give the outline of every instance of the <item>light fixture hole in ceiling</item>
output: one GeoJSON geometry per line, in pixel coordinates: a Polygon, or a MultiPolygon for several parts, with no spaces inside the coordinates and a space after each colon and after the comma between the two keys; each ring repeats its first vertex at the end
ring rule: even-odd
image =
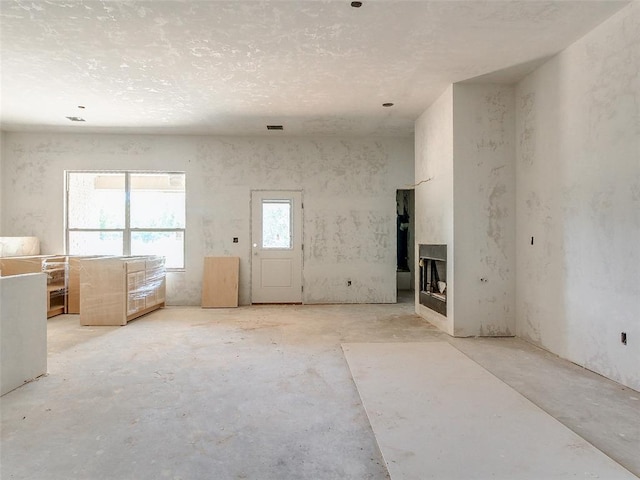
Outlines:
{"type": "Polygon", "coordinates": [[[75,116],[67,116],[66,118],[73,122],[84,122],[87,121],[83,118],[75,116]]]}
{"type": "Polygon", "coordinates": [[[270,130],[283,130],[283,125],[267,125],[267,129],[270,130]]]}
{"type": "Polygon", "coordinates": [[[394,106],[394,103],[388,102],[382,104],[383,107],[390,107],[394,106]]]}
{"type": "Polygon", "coordinates": [[[360,8],[362,6],[362,2],[360,1],[352,1],[351,4],[352,7],[356,8],[360,8]]]}

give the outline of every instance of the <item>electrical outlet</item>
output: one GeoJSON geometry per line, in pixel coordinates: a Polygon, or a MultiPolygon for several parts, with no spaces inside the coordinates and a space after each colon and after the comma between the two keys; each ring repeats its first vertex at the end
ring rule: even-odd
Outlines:
{"type": "Polygon", "coordinates": [[[625,332],[621,332],[620,336],[620,340],[623,345],[627,345],[627,333],[625,332]]]}
{"type": "Polygon", "coordinates": [[[233,237],[233,243],[238,243],[239,240],[238,237],[233,237]]]}
{"type": "Polygon", "coordinates": [[[347,286],[351,286],[352,283],[351,280],[348,280],[347,282],[347,286]]]}

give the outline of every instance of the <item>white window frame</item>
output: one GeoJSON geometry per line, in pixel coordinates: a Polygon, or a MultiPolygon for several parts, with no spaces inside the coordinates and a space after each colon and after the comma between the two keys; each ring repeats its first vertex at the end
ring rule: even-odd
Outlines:
{"type": "Polygon", "coordinates": [[[148,232],[157,233],[168,232],[170,233],[181,232],[183,237],[183,265],[179,267],[167,268],[167,271],[185,271],[186,249],[186,197],[185,200],[185,228],[130,228],[130,179],[131,175],[140,174],[155,174],[178,175],[184,175],[185,179],[185,198],[186,196],[186,173],[177,171],[159,171],[121,170],[66,170],[65,175],[65,252],[69,256],[69,232],[75,231],[80,232],[122,232],[123,238],[123,255],[131,255],[131,234],[134,232],[148,232]],[[69,228],[69,176],[76,173],[105,174],[125,174],[125,227],[120,229],[78,228],[69,228]]]}

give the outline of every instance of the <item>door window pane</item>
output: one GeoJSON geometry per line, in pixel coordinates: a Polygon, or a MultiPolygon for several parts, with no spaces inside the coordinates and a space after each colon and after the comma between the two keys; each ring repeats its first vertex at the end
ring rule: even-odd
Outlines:
{"type": "Polygon", "coordinates": [[[76,231],[69,231],[69,242],[68,251],[70,255],[123,255],[123,232],[98,232],[76,231]]]}
{"type": "Polygon", "coordinates": [[[125,227],[125,175],[114,173],[93,173],[75,172],[69,175],[68,182],[69,197],[68,202],[68,228],[97,229],[119,229],[125,227]]]}
{"type": "Polygon", "coordinates": [[[185,228],[185,174],[171,173],[136,173],[130,175],[130,228],[149,228],[160,229],[185,228]]]}
{"type": "Polygon", "coordinates": [[[291,205],[289,200],[264,200],[262,204],[262,248],[269,249],[276,249],[280,248],[291,249],[291,205]]]}
{"type": "Polygon", "coordinates": [[[135,231],[131,233],[131,255],[159,255],[165,257],[165,264],[166,268],[182,268],[184,264],[184,236],[183,232],[153,232],[135,231]]]}

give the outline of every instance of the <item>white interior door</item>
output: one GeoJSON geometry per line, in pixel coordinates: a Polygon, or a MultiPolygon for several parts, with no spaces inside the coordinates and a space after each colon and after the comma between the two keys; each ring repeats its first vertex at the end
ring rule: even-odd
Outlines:
{"type": "Polygon", "coordinates": [[[252,303],[302,303],[302,191],[252,191],[252,303]]]}

